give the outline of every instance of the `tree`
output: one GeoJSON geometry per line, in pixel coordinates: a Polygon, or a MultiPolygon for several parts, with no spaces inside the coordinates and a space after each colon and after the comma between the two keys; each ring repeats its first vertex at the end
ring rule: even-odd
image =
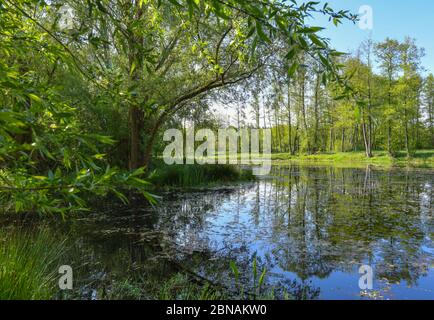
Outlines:
{"type": "Polygon", "coordinates": [[[427,117],[427,126],[429,129],[430,135],[431,141],[430,139],[431,146],[434,146],[434,78],[433,74],[429,74],[426,79],[424,87],[424,98],[427,117]]]}
{"type": "MultiPolygon", "coordinates": [[[[64,101],[59,89],[54,83],[55,72],[74,64],[70,58],[59,53],[59,44],[47,41],[48,35],[39,32],[38,27],[25,18],[19,8],[14,6],[0,13],[0,28],[7,31],[0,34],[2,45],[0,49],[0,196],[3,211],[55,213],[65,214],[66,212],[84,210],[88,194],[105,195],[112,192],[126,202],[125,196],[118,190],[128,188],[142,191],[147,182],[139,178],[143,170],[125,173],[109,166],[100,150],[114,142],[109,137],[83,131],[83,127],[77,115],[76,109],[64,101]],[[59,62],[66,63],[59,67],[59,62]]],[[[145,196],[152,200],[149,194],[144,192],[145,196]]]]}
{"type": "Polygon", "coordinates": [[[384,107],[384,116],[387,122],[387,149],[390,155],[392,155],[392,133],[393,121],[396,112],[395,99],[393,94],[399,70],[400,62],[400,46],[399,41],[387,38],[386,40],[380,43],[376,44],[375,49],[376,56],[380,64],[380,68],[383,76],[386,77],[387,83],[387,95],[386,104],[384,107]]]}
{"type": "Polygon", "coordinates": [[[350,77],[349,84],[353,90],[352,97],[353,102],[357,107],[356,115],[358,124],[360,125],[363,137],[363,141],[366,157],[372,157],[372,117],[371,113],[372,107],[372,81],[373,77],[371,68],[360,60],[357,56],[356,58],[351,58],[346,61],[346,74],[350,77]]]}
{"type": "MultiPolygon", "coordinates": [[[[400,47],[400,56],[401,66],[400,64],[401,77],[399,78],[396,90],[399,96],[400,105],[398,110],[402,126],[404,129],[405,147],[407,156],[411,156],[412,144],[410,132],[411,126],[415,127],[416,135],[417,140],[420,112],[419,114],[420,97],[422,81],[421,77],[419,73],[420,69],[420,61],[424,53],[423,49],[418,48],[414,40],[407,37],[400,47]]],[[[418,146],[416,142],[414,146],[418,146]]]]}

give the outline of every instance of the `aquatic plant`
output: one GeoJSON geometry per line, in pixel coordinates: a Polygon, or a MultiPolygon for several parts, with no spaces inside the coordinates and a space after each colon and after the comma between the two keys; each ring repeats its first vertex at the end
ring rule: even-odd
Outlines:
{"type": "Polygon", "coordinates": [[[232,165],[170,165],[159,165],[154,171],[149,178],[152,183],[159,187],[164,186],[189,187],[204,185],[208,185],[215,183],[224,183],[250,180],[254,179],[251,170],[244,170],[232,165]]]}

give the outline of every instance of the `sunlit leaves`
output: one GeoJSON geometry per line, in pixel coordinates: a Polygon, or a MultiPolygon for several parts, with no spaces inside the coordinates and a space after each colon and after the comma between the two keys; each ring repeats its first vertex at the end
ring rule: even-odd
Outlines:
{"type": "MultiPolygon", "coordinates": [[[[284,64],[290,78],[300,71],[301,56],[306,54],[321,65],[322,81],[332,80],[337,68],[335,62],[339,54],[330,48],[326,39],[321,36],[322,27],[308,25],[307,20],[313,14],[319,13],[327,16],[337,24],[344,19],[351,19],[350,13],[343,11],[333,11],[328,5],[313,1],[302,3],[298,1],[202,0],[140,0],[126,3],[117,1],[97,0],[67,2],[74,8],[74,26],[66,30],[58,29],[59,10],[63,2],[19,1],[6,0],[7,10],[0,13],[1,40],[0,57],[8,63],[0,64],[0,132],[1,136],[0,159],[4,165],[10,204],[20,196],[16,210],[64,210],[65,206],[72,210],[84,204],[85,193],[104,194],[111,191],[125,201],[120,190],[132,188],[147,192],[148,183],[142,179],[143,172],[124,173],[109,165],[110,151],[115,145],[114,139],[101,133],[111,120],[112,132],[125,139],[128,106],[137,105],[149,119],[153,120],[181,101],[185,102],[220,85],[238,81],[263,67],[276,52],[287,60],[284,64]],[[100,117],[99,122],[82,115],[100,117]],[[96,116],[92,113],[95,109],[102,113],[96,116]],[[22,205],[28,196],[29,206],[22,205]],[[199,85],[212,83],[209,87],[199,85]]],[[[144,193],[148,201],[153,199],[149,193],[144,193]]]]}
{"type": "MultiPolygon", "coordinates": [[[[248,30],[246,38],[256,35],[256,39],[250,42],[250,53],[254,54],[258,45],[258,40],[266,44],[271,44],[276,38],[283,39],[288,43],[291,49],[295,42],[302,51],[310,52],[331,72],[337,71],[330,66],[335,62],[331,58],[338,55],[328,45],[326,41],[318,34],[325,28],[317,26],[306,26],[306,18],[314,13],[318,13],[328,16],[330,20],[336,25],[340,23],[345,19],[355,21],[356,16],[345,10],[335,11],[326,3],[320,7],[320,1],[310,1],[299,4],[297,1],[286,2],[265,1],[261,2],[225,0],[206,0],[202,1],[192,0],[186,0],[186,5],[191,19],[195,14],[200,15],[203,8],[208,12],[212,12],[217,17],[227,21],[241,17],[247,18],[248,24],[248,30]]],[[[184,3],[180,0],[178,1],[170,1],[171,3],[181,7],[184,3]]],[[[290,59],[294,58],[294,51],[289,51],[287,57],[290,59]]]]}
{"type": "MultiPolygon", "coordinates": [[[[104,146],[114,144],[114,139],[104,135],[86,132],[76,109],[68,105],[60,94],[63,88],[51,82],[57,68],[70,72],[75,70],[74,58],[54,41],[48,37],[45,31],[24,17],[17,8],[13,8],[0,15],[0,25],[5,32],[0,35],[2,46],[0,50],[0,196],[3,211],[54,213],[64,214],[70,211],[86,210],[86,200],[91,194],[106,195],[111,191],[123,199],[121,191],[129,188],[142,191],[149,184],[135,173],[131,175],[116,168],[108,166],[106,157],[100,150],[104,146]]],[[[105,42],[98,37],[89,36],[88,40],[96,48],[105,42]]],[[[37,5],[35,1],[17,3],[25,8],[27,4],[37,5]]],[[[96,1],[99,10],[104,11],[104,2],[96,1]]]]}

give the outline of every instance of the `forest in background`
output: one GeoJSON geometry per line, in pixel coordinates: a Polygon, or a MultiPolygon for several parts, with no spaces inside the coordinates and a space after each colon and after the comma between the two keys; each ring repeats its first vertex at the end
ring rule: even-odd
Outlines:
{"type": "Polygon", "coordinates": [[[272,152],[294,155],[311,155],[321,153],[350,152],[363,151],[369,159],[373,156],[373,150],[386,151],[392,158],[404,152],[407,157],[413,156],[417,150],[432,149],[434,145],[434,77],[432,73],[427,74],[421,62],[424,52],[423,48],[418,47],[415,39],[408,37],[403,41],[389,39],[376,43],[369,39],[362,43],[357,51],[337,60],[342,78],[346,80],[345,85],[325,82],[323,78],[323,66],[306,54],[300,56],[301,66],[293,75],[288,76],[285,68],[276,62],[235,91],[237,101],[233,102],[234,92],[231,97],[226,95],[212,98],[224,105],[224,101],[231,101],[236,114],[228,121],[222,114],[223,108],[219,107],[215,113],[206,113],[200,109],[187,109],[185,113],[178,116],[172,126],[181,123],[184,130],[192,125],[196,128],[218,127],[251,128],[272,128],[272,152]]]}

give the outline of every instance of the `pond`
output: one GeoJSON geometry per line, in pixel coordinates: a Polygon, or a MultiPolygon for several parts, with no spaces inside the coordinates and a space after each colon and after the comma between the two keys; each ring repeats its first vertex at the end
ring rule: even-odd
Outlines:
{"type": "MultiPolygon", "coordinates": [[[[274,167],[271,174],[256,181],[226,187],[186,192],[165,192],[159,205],[153,208],[136,200],[128,207],[108,202],[99,205],[99,210],[76,219],[49,224],[53,234],[69,234],[71,251],[75,252],[74,259],[64,262],[79,270],[74,276],[82,298],[99,298],[97,288],[117,278],[128,278],[133,274],[145,277],[163,277],[181,268],[197,276],[235,291],[241,287],[247,292],[255,287],[253,260],[257,261],[256,275],[265,270],[264,287],[276,292],[276,297],[284,297],[287,292],[295,299],[434,299],[434,229],[433,190],[434,174],[433,170],[417,169],[340,168],[328,166],[291,166],[274,167]],[[373,289],[365,292],[359,288],[359,269],[364,264],[373,269],[373,289]],[[240,276],[234,276],[233,265],[240,276]]],[[[3,225],[12,223],[3,221],[3,225]]]]}

